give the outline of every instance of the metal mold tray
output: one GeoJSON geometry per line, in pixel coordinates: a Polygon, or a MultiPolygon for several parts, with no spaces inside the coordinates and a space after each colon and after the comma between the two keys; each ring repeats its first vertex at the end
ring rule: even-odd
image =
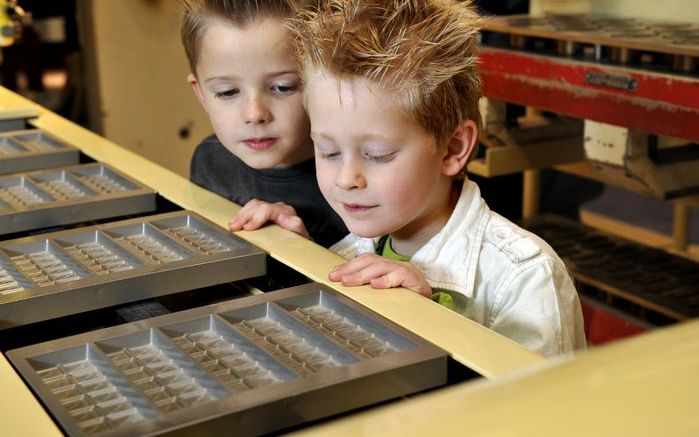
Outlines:
{"type": "Polygon", "coordinates": [[[445,352],[322,285],[309,284],[176,313],[12,350],[7,355],[68,435],[212,434],[246,435],[266,433],[445,384],[447,361],[445,352]]]}
{"type": "Polygon", "coordinates": [[[88,164],[0,177],[0,235],[47,227],[151,211],[155,210],[155,192],[123,175],[101,163],[88,164]]]}
{"type": "Polygon", "coordinates": [[[0,133],[0,174],[6,174],[46,168],[79,164],[79,153],[78,149],[66,145],[37,129],[30,130],[24,130],[5,132],[0,133]]]}
{"type": "Polygon", "coordinates": [[[176,212],[0,242],[0,330],[11,327],[172,293],[263,275],[266,269],[264,252],[193,213],[186,211],[176,212]]]}

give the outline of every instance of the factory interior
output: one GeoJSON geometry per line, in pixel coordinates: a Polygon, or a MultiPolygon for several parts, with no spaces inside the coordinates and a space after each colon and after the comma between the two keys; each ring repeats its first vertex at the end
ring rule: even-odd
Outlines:
{"type": "MultiPolygon", "coordinates": [[[[470,231],[507,257],[515,270],[523,271],[528,260],[551,253],[571,289],[583,344],[550,354],[475,317],[477,298],[461,291],[459,303],[444,304],[428,274],[438,265],[402,257],[432,288],[430,300],[408,285],[385,289],[330,280],[335,267],[351,258],[276,222],[253,230],[229,230],[230,220],[246,209],[235,198],[202,184],[194,175],[193,153],[215,132],[213,111],[202,98],[182,43],[183,7],[209,0],[72,0],[60,1],[0,0],[0,412],[0,434],[9,436],[244,435],[292,434],[301,436],[398,435],[558,436],[563,435],[699,435],[699,158],[699,5],[694,0],[472,0],[469,5],[481,16],[476,51],[481,90],[477,144],[464,169],[503,230],[470,231]]],[[[568,335],[561,294],[520,318],[561,317],[563,336],[568,335]]],[[[487,270],[472,272],[477,261],[468,258],[472,282],[488,285],[487,270]]],[[[320,169],[328,163],[317,163],[320,201],[325,203],[320,169]]],[[[522,291],[512,282],[502,305],[522,291]]],[[[304,100],[314,133],[313,105],[304,100]]],[[[414,0],[385,0],[387,10],[398,4],[414,0]]],[[[352,4],[370,0],[318,0],[352,4]]],[[[385,247],[371,256],[386,256],[385,247]]]]}

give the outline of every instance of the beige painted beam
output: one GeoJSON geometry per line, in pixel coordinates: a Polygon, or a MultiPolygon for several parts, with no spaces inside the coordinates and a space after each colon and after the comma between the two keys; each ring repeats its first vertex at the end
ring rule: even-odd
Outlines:
{"type": "MultiPolygon", "coordinates": [[[[492,177],[521,172],[528,169],[540,169],[563,164],[578,162],[585,159],[582,137],[578,139],[567,138],[543,141],[524,145],[496,145],[486,146],[484,158],[470,162],[468,168],[469,172],[485,177],[492,177]]],[[[488,145],[488,140],[484,140],[488,145]]]]}
{"type": "Polygon", "coordinates": [[[63,435],[43,408],[39,402],[25,385],[6,359],[4,355],[0,355],[0,418],[0,430],[3,436],[20,437],[24,436],[31,437],[37,436],[48,437],[63,435]]]}
{"type": "Polygon", "coordinates": [[[539,366],[493,381],[470,382],[350,416],[302,431],[295,435],[312,436],[378,435],[385,436],[498,436],[502,437],[575,435],[582,436],[692,436],[699,434],[699,417],[696,413],[699,398],[699,320],[659,330],[589,351],[571,360],[539,366]]]}

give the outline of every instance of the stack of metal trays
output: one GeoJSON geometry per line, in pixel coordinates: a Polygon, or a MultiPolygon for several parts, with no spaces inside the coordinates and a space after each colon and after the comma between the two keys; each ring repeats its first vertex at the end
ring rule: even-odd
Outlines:
{"type": "Polygon", "coordinates": [[[82,165],[65,167],[0,177],[0,235],[24,231],[106,218],[153,211],[156,206],[155,192],[100,162],[82,165]]]}
{"type": "Polygon", "coordinates": [[[37,129],[4,132],[0,133],[0,174],[13,173],[45,168],[71,165],[79,163],[79,153],[78,149],[66,145],[37,129]]]}
{"type": "Polygon", "coordinates": [[[177,434],[244,435],[266,433],[445,384],[447,373],[447,357],[443,351],[320,284],[306,284],[301,286],[176,313],[13,350],[6,354],[66,432],[70,435],[110,435],[177,434]]]}
{"type": "Polygon", "coordinates": [[[258,276],[265,274],[265,253],[261,250],[191,212],[179,211],[170,213],[39,235],[0,243],[0,330],[11,327],[172,293],[258,276]]]}
{"type": "MultiPolygon", "coordinates": [[[[646,319],[649,310],[679,321],[699,316],[699,265],[694,261],[624,239],[616,236],[608,235],[574,221],[550,214],[528,218],[523,224],[529,230],[537,234],[549,242],[573,273],[578,283],[587,284],[625,302],[630,302],[640,306],[646,314],[638,314],[646,319]]],[[[625,312],[629,311],[628,304],[620,308],[625,312]]]]}

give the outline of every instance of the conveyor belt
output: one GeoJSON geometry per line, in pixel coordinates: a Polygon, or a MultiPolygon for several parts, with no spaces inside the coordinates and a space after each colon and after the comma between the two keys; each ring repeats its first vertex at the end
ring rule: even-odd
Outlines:
{"type": "Polygon", "coordinates": [[[523,222],[524,227],[540,236],[549,243],[564,260],[575,276],[577,281],[595,286],[606,292],[662,314],[676,320],[684,320],[699,315],[699,266],[692,261],[658,250],[639,245],[620,238],[601,233],[578,223],[558,217],[550,216],[540,216],[523,222]]]}

